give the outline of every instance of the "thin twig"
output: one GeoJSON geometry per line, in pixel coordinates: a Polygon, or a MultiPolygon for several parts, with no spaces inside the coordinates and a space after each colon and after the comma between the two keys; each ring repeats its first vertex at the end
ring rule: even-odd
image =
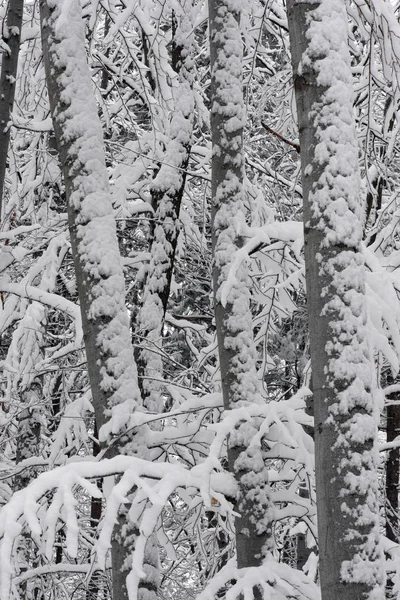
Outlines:
{"type": "Polygon", "coordinates": [[[277,132],[261,121],[261,124],[264,129],[268,132],[276,137],[280,140],[292,147],[299,153],[300,153],[300,145],[287,139],[277,132]]]}

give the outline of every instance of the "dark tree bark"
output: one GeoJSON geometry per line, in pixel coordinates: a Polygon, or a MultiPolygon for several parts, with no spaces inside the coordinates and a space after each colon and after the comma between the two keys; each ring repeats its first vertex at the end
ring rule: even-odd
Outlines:
{"type": "Polygon", "coordinates": [[[3,216],[3,200],[4,188],[11,129],[9,125],[11,115],[13,108],[15,95],[18,61],[20,46],[23,12],[23,0],[9,0],[6,23],[3,29],[3,40],[7,45],[10,50],[3,50],[0,80],[0,191],[0,221],[3,216]]]}
{"type": "MultiPolygon", "coordinates": [[[[386,523],[385,527],[386,531],[386,537],[394,542],[399,543],[399,479],[400,457],[400,448],[396,447],[389,451],[385,467],[386,475],[386,523]]],[[[389,404],[387,408],[387,425],[386,429],[387,433],[387,442],[391,442],[397,438],[400,434],[400,406],[397,404],[389,404]]]]}
{"type": "MultiPolygon", "coordinates": [[[[396,447],[388,452],[385,467],[385,515],[386,519],[385,524],[385,529],[386,537],[395,543],[399,543],[399,480],[400,458],[400,448],[396,447]]],[[[386,426],[387,442],[391,442],[397,438],[400,434],[400,406],[396,404],[388,404],[386,412],[386,426]]],[[[388,598],[394,597],[393,592],[394,582],[390,574],[386,582],[386,593],[388,598]]],[[[398,400],[398,394],[391,394],[387,399],[393,401],[398,400]]]]}

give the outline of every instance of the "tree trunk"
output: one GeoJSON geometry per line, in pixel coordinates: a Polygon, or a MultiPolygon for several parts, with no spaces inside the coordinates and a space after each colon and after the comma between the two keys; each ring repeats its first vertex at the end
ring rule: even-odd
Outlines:
{"type": "MultiPolygon", "coordinates": [[[[57,3],[40,1],[43,50],[52,119],[65,183],[72,250],[82,317],[84,337],[96,424],[104,446],[109,440],[109,435],[122,433],[130,415],[140,401],[125,299],[124,279],[118,246],[103,145],[102,132],[86,57],[84,27],[79,1],[73,0],[61,9],[57,3]],[[101,428],[111,415],[116,417],[102,433],[101,428]]],[[[112,548],[112,574],[114,599],[127,600],[126,577],[130,571],[129,550],[124,531],[117,529],[112,548]]],[[[119,451],[116,443],[114,453],[119,451]]]]}
{"type": "MultiPolygon", "coordinates": [[[[181,14],[179,29],[175,13],[172,14],[172,66],[177,75],[177,80],[173,85],[172,93],[174,101],[174,109],[171,113],[168,132],[164,132],[170,137],[165,159],[152,183],[151,191],[153,204],[155,211],[150,248],[151,257],[143,287],[142,303],[136,319],[132,319],[132,323],[136,342],[135,355],[138,370],[139,384],[144,407],[150,411],[163,412],[163,372],[162,345],[164,322],[170,293],[179,233],[179,217],[186,180],[186,174],[192,140],[194,104],[192,87],[193,31],[190,15],[191,2],[186,7],[187,14],[181,14]]],[[[157,535],[153,534],[147,542],[143,567],[146,576],[139,584],[139,600],[150,600],[157,597],[157,591],[160,581],[160,572],[157,535]]],[[[159,428],[162,423],[156,422],[152,427],[159,428]]],[[[143,44],[146,49],[147,40],[143,35],[143,44]]]]}
{"type": "Polygon", "coordinates": [[[174,109],[171,114],[168,134],[170,138],[165,159],[152,183],[151,193],[155,210],[153,235],[150,247],[151,258],[144,284],[142,303],[137,319],[137,323],[133,323],[137,340],[136,360],[142,397],[147,409],[162,413],[162,383],[163,365],[161,355],[163,326],[169,298],[179,233],[179,217],[186,180],[186,171],[189,162],[190,148],[192,143],[194,102],[192,86],[193,82],[192,66],[193,62],[193,27],[190,17],[190,3],[188,3],[187,14],[180,15],[179,24],[176,15],[172,14],[172,66],[177,75],[177,81],[173,83],[172,93],[174,101],[174,109]]]}
{"type": "Polygon", "coordinates": [[[65,23],[58,25],[66,17],[52,4],[47,5],[44,0],[41,3],[42,37],[48,89],[53,122],[65,182],[71,243],[81,309],[87,359],[98,432],[106,421],[113,406],[130,399],[139,400],[137,381],[129,330],[129,322],[125,304],[124,278],[119,252],[104,154],[101,125],[97,113],[85,51],[83,22],[76,1],[72,1],[69,16],[69,32],[65,23]]]}
{"type": "MultiPolygon", "coordinates": [[[[395,543],[399,543],[399,479],[400,457],[400,450],[398,446],[388,452],[385,468],[385,490],[386,494],[385,501],[385,518],[386,516],[385,529],[386,537],[395,543]]],[[[395,404],[388,404],[386,418],[387,422],[386,429],[388,443],[394,440],[400,435],[400,406],[395,404]]],[[[395,596],[393,591],[395,583],[389,574],[386,583],[386,594],[387,598],[391,598],[395,596]]],[[[389,401],[397,399],[397,393],[389,396],[389,401]]]]}
{"type": "MultiPolygon", "coordinates": [[[[239,8],[233,10],[230,0],[213,0],[209,2],[210,32],[211,82],[212,180],[212,228],[214,301],[222,390],[225,410],[261,401],[256,370],[256,355],[252,332],[252,317],[250,309],[249,279],[245,264],[239,268],[229,288],[225,288],[236,253],[243,243],[241,232],[246,227],[243,197],[243,151],[242,147],[244,114],[242,82],[242,43],[239,25],[239,8]]],[[[267,472],[260,447],[249,447],[252,438],[257,431],[257,422],[243,422],[231,433],[228,445],[228,458],[229,468],[234,475],[238,485],[236,509],[240,516],[236,518],[236,545],[238,568],[259,566],[271,545],[270,533],[271,519],[267,472]]],[[[262,592],[258,589],[254,589],[255,598],[261,598],[262,592]]]]}
{"type": "MultiPolygon", "coordinates": [[[[399,517],[398,513],[399,507],[399,478],[400,456],[400,449],[397,447],[389,451],[385,467],[386,475],[386,537],[394,542],[399,543],[399,517]]],[[[387,443],[395,440],[400,434],[400,406],[396,404],[389,404],[387,407],[387,443]]]]}
{"type": "Polygon", "coordinates": [[[3,199],[6,169],[11,129],[9,125],[11,114],[13,109],[15,94],[18,62],[23,15],[23,0],[9,0],[6,25],[2,30],[3,40],[8,46],[8,50],[3,50],[0,80],[0,88],[1,92],[0,97],[0,221],[2,220],[3,214],[3,199]]]}
{"type": "Polygon", "coordinates": [[[310,3],[288,0],[288,17],[300,138],[304,207],[306,279],[312,373],[312,386],[314,397],[316,476],[321,590],[323,600],[352,600],[364,598],[383,598],[384,568],[380,546],[377,495],[377,418],[374,412],[371,392],[373,363],[370,355],[366,325],[364,266],[360,248],[362,225],[357,143],[352,105],[352,84],[350,62],[347,44],[347,15],[341,0],[324,0],[310,3]]]}
{"type": "MultiPolygon", "coordinates": [[[[27,459],[40,456],[40,433],[41,429],[40,420],[40,407],[43,402],[42,390],[40,385],[36,382],[32,382],[25,390],[21,391],[21,407],[18,418],[18,433],[16,447],[16,455],[15,459],[16,465],[27,459]]],[[[19,574],[23,573],[34,566],[38,566],[38,559],[36,550],[29,531],[25,528],[22,532],[16,552],[19,564],[19,574]]],[[[16,474],[14,478],[14,492],[25,489],[29,484],[37,475],[38,469],[31,466],[31,468],[26,468],[16,474]]],[[[24,581],[19,586],[21,597],[25,598],[28,593],[28,582],[24,581]]]]}

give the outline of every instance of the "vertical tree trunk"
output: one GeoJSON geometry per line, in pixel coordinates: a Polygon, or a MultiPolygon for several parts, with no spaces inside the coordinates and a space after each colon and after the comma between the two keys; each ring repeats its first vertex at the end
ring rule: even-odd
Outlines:
{"type": "MultiPolygon", "coordinates": [[[[18,432],[16,448],[16,465],[27,459],[40,456],[40,406],[42,403],[42,393],[41,386],[36,382],[32,382],[25,390],[21,391],[21,402],[22,406],[18,419],[18,432]]],[[[33,542],[29,531],[24,530],[20,539],[19,546],[16,551],[18,556],[19,562],[20,574],[37,565],[33,542]]],[[[25,489],[37,474],[37,468],[26,468],[16,475],[14,479],[14,492],[25,489]]],[[[25,581],[19,585],[21,597],[26,597],[28,593],[28,583],[25,581]]]]}
{"type": "MultiPolygon", "coordinates": [[[[394,542],[399,543],[399,479],[400,457],[400,449],[397,447],[389,451],[385,467],[386,473],[386,537],[394,542]]],[[[387,443],[395,440],[400,434],[400,405],[393,404],[387,406],[387,443]]]]}
{"type": "MultiPolygon", "coordinates": [[[[92,577],[88,584],[86,594],[86,600],[92,600],[93,598],[97,599],[98,594],[101,588],[102,583],[104,583],[104,574],[98,571],[93,573],[92,577]]],[[[102,511],[102,498],[91,497],[90,516],[90,526],[93,532],[95,532],[101,519],[102,511]]],[[[94,423],[93,457],[97,456],[101,451],[101,447],[97,440],[98,440],[98,432],[96,422],[94,423]]],[[[103,479],[99,479],[96,483],[98,488],[102,490],[103,488],[103,479]]]]}
{"type": "MultiPolygon", "coordinates": [[[[179,24],[173,11],[172,16],[172,66],[178,77],[173,86],[174,109],[171,114],[168,133],[170,137],[165,162],[160,168],[152,184],[151,192],[155,211],[150,250],[151,257],[143,287],[142,303],[136,319],[132,321],[136,343],[135,354],[142,400],[146,409],[156,412],[163,412],[163,361],[161,357],[164,322],[170,293],[179,233],[179,217],[186,180],[186,173],[192,140],[194,104],[192,86],[193,75],[191,71],[193,56],[192,49],[193,27],[189,16],[192,3],[188,2],[184,13],[180,15],[179,24]]],[[[148,540],[145,551],[144,570],[146,577],[139,583],[139,599],[147,600],[156,599],[160,578],[158,543],[157,535],[153,534],[148,540]]],[[[147,39],[143,36],[143,47],[147,48],[147,39]]],[[[150,78],[150,84],[156,83],[150,78]]],[[[151,77],[150,69],[147,74],[151,77]]]]}
{"type": "MultiPolygon", "coordinates": [[[[211,81],[212,181],[212,230],[214,302],[224,408],[231,409],[250,403],[261,402],[256,371],[256,355],[252,332],[252,318],[250,307],[249,279],[245,264],[240,267],[229,290],[224,289],[236,253],[242,244],[241,230],[246,227],[243,198],[243,151],[242,147],[244,114],[242,82],[242,43],[239,25],[240,6],[229,0],[210,0],[209,5],[210,33],[211,81]]],[[[237,561],[240,568],[260,565],[271,544],[270,537],[271,516],[267,473],[260,447],[249,448],[249,444],[257,429],[257,423],[242,423],[231,433],[228,445],[228,457],[229,467],[239,485],[235,508],[240,515],[236,520],[236,535],[237,561]]],[[[261,598],[261,590],[254,589],[255,598],[261,598]]]]}
{"type": "Polygon", "coordinates": [[[312,372],[312,386],[314,397],[316,476],[321,590],[323,600],[352,600],[364,598],[383,598],[384,569],[379,541],[379,515],[377,499],[377,452],[374,446],[377,436],[377,419],[374,414],[371,390],[373,369],[367,336],[366,322],[364,269],[360,246],[362,231],[357,143],[352,105],[352,84],[349,54],[347,44],[347,19],[345,7],[341,0],[323,0],[311,2],[288,0],[288,17],[300,138],[304,207],[306,277],[312,372]]]}
{"type": "Polygon", "coordinates": [[[3,40],[7,45],[8,49],[2,51],[2,62],[0,80],[0,191],[0,222],[3,216],[3,197],[9,145],[10,137],[10,131],[9,122],[13,107],[15,95],[18,62],[23,14],[23,0],[9,0],[6,23],[2,30],[3,40]]]}
{"type": "Polygon", "coordinates": [[[174,109],[171,115],[169,130],[170,141],[168,147],[165,161],[152,183],[152,197],[155,208],[153,238],[150,247],[151,258],[146,277],[141,307],[134,327],[137,340],[136,360],[142,397],[145,405],[149,410],[162,412],[162,376],[163,366],[161,354],[163,328],[170,292],[179,232],[179,217],[186,180],[186,170],[188,166],[193,130],[194,101],[192,88],[193,80],[192,66],[193,56],[193,28],[190,18],[190,2],[186,13],[179,16],[179,23],[175,14],[172,15],[172,66],[178,77],[172,89],[174,101],[174,109]]]}
{"type": "MultiPolygon", "coordinates": [[[[307,533],[298,533],[297,536],[297,540],[296,567],[298,570],[302,570],[309,558],[311,551],[311,549],[307,547],[307,533]]],[[[298,492],[300,497],[305,498],[309,498],[309,492],[308,488],[304,486],[300,486],[298,492]]]]}
{"type": "MultiPolygon", "coordinates": [[[[385,490],[386,494],[385,501],[385,518],[386,516],[385,529],[386,537],[395,543],[399,543],[399,480],[400,458],[400,450],[397,446],[388,452],[385,468],[385,490]]],[[[387,421],[386,431],[387,435],[387,442],[394,441],[400,434],[400,405],[388,405],[386,417],[387,421]]],[[[394,581],[389,575],[386,582],[386,594],[388,598],[394,597],[393,591],[394,585],[394,581]]],[[[389,400],[393,400],[397,399],[397,394],[389,395],[389,400]]]]}
{"type": "MultiPolygon", "coordinates": [[[[43,52],[52,118],[65,184],[71,242],[83,325],[85,346],[96,422],[101,437],[101,428],[111,415],[117,415],[111,426],[111,433],[120,433],[140,400],[125,298],[124,279],[118,246],[103,145],[102,132],[86,57],[84,27],[79,0],[71,0],[66,6],[52,1],[40,0],[43,52]]],[[[117,529],[112,548],[112,574],[114,599],[127,600],[126,577],[130,570],[130,549],[125,530],[117,529]]],[[[107,441],[103,429],[103,444],[107,441]]]]}

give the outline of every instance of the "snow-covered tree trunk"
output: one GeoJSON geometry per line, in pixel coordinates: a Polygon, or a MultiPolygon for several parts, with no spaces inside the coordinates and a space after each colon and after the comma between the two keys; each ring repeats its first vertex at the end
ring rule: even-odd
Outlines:
{"type": "Polygon", "coordinates": [[[3,45],[6,44],[6,47],[2,49],[2,60],[0,80],[0,88],[1,92],[0,97],[0,221],[3,216],[3,201],[4,187],[11,128],[9,124],[14,102],[15,94],[18,62],[23,14],[23,0],[9,0],[7,12],[7,19],[2,28],[3,45]]]}
{"type": "MultiPolygon", "coordinates": [[[[212,219],[213,277],[215,312],[224,407],[228,410],[261,401],[256,370],[256,355],[252,332],[249,281],[246,265],[242,264],[233,276],[231,272],[236,253],[243,243],[243,232],[246,226],[245,220],[243,183],[244,167],[242,143],[243,137],[244,109],[242,83],[242,43],[239,22],[241,3],[233,0],[211,0],[209,4],[210,31],[211,81],[212,180],[212,219]]],[[[228,457],[229,467],[237,482],[236,509],[240,516],[236,520],[236,536],[238,568],[260,565],[269,547],[271,518],[267,472],[260,447],[249,445],[258,428],[256,422],[241,422],[236,430],[231,433],[228,446],[228,457]]],[[[258,598],[261,592],[257,589],[253,591],[258,598]]]]}
{"type": "Polygon", "coordinates": [[[323,600],[352,600],[364,598],[383,598],[384,571],[380,546],[377,495],[377,421],[371,391],[373,366],[370,353],[364,296],[365,282],[363,259],[360,249],[363,217],[361,207],[357,142],[352,104],[352,81],[347,39],[347,17],[343,0],[323,0],[308,3],[289,0],[288,16],[300,139],[304,208],[306,277],[314,403],[316,475],[321,589],[323,600]]]}
{"type": "MultiPolygon", "coordinates": [[[[176,81],[172,82],[172,93],[174,106],[165,136],[170,137],[164,162],[161,166],[151,186],[152,202],[155,210],[150,251],[151,257],[143,286],[142,302],[136,319],[131,319],[136,343],[135,354],[143,406],[150,411],[162,412],[163,376],[162,343],[165,315],[169,298],[179,233],[179,217],[186,179],[186,174],[192,140],[194,105],[192,87],[192,48],[193,26],[190,19],[191,3],[187,3],[178,20],[173,12],[172,66],[177,75],[176,81]]],[[[154,533],[147,542],[143,567],[146,577],[140,582],[138,598],[146,600],[156,599],[160,578],[157,534],[154,533]]],[[[132,536],[138,535],[137,531],[132,531],[132,536]]],[[[144,48],[147,41],[143,38],[144,48]]]]}
{"type": "Polygon", "coordinates": [[[48,90],[54,128],[63,172],[67,198],[70,235],[82,317],[85,345],[97,425],[99,430],[107,419],[113,406],[126,402],[126,414],[134,408],[139,399],[136,370],[130,336],[128,315],[125,303],[124,277],[118,245],[104,153],[101,124],[99,119],[86,57],[83,22],[77,0],[73,0],[65,6],[57,2],[41,2],[42,36],[48,90]]]}
{"type": "MultiPolygon", "coordinates": [[[[39,456],[40,452],[40,409],[43,404],[41,390],[41,386],[36,382],[32,382],[26,389],[21,391],[21,409],[18,418],[18,429],[16,449],[16,465],[26,459],[39,456]]],[[[17,491],[25,488],[36,475],[36,469],[28,468],[14,476],[14,490],[17,491]]]]}
{"type": "Polygon", "coordinates": [[[179,16],[179,27],[177,27],[177,17],[173,14],[173,67],[178,76],[172,90],[174,105],[167,134],[170,138],[164,162],[152,183],[151,192],[155,208],[153,237],[150,248],[151,258],[144,284],[142,303],[134,328],[138,346],[136,357],[140,385],[144,403],[147,409],[162,412],[162,406],[162,375],[163,367],[161,355],[162,335],[166,310],[169,297],[179,232],[179,216],[186,179],[186,170],[188,166],[190,149],[192,141],[194,104],[192,85],[193,76],[192,33],[193,28],[190,18],[190,3],[187,3],[187,13],[179,16]]]}
{"type": "MultiPolygon", "coordinates": [[[[21,391],[21,408],[18,417],[16,452],[15,460],[17,465],[27,459],[40,456],[41,427],[40,420],[40,409],[43,404],[43,399],[41,387],[38,382],[31,382],[27,388],[21,391]]],[[[36,562],[37,557],[34,550],[34,545],[29,531],[23,530],[16,552],[18,559],[19,574],[23,573],[33,566],[36,562]]],[[[14,476],[14,491],[24,490],[37,474],[37,468],[24,468],[14,476]]],[[[26,580],[20,586],[21,597],[26,597],[28,592],[26,580]]]]}
{"type": "MultiPolygon", "coordinates": [[[[112,432],[119,433],[140,400],[125,298],[124,279],[119,251],[104,153],[101,124],[99,119],[86,57],[84,27],[79,0],[72,0],[67,3],[42,0],[40,4],[41,14],[42,40],[48,90],[53,123],[65,184],[71,242],[81,310],[85,345],[96,423],[101,436],[101,428],[112,413],[114,417],[112,432]]],[[[112,548],[113,594],[119,600],[128,598],[126,577],[130,570],[129,549],[124,547],[125,531],[117,531],[112,548]]]]}

